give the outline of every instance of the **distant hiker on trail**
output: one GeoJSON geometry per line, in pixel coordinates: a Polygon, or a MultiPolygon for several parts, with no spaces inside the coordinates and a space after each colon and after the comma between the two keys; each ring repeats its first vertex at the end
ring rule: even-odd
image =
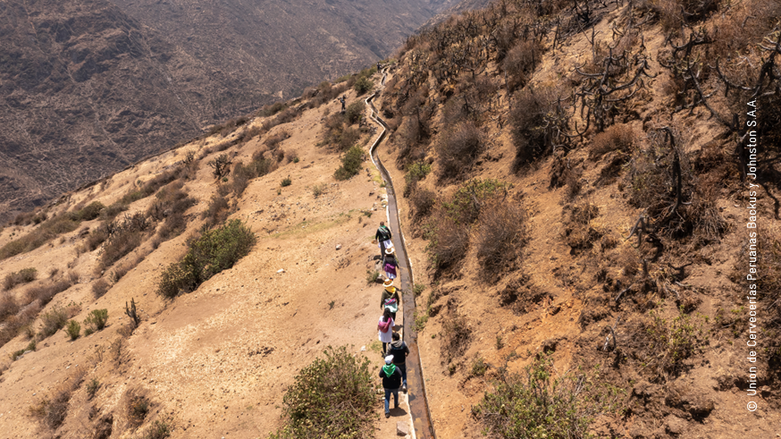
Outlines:
{"type": "Polygon", "coordinates": [[[344,95],[337,99],[341,102],[341,113],[344,114],[346,110],[345,109],[346,95],[344,95]]]}
{"type": "Polygon", "coordinates": [[[377,70],[378,72],[381,71],[381,64],[378,60],[377,65],[377,70]]]}
{"type": "Polygon", "coordinates": [[[385,356],[386,352],[387,345],[392,342],[392,335],[395,324],[394,320],[389,309],[387,307],[380,318],[378,323],[379,339],[382,343],[382,355],[385,356]]]}
{"type": "Polygon", "coordinates": [[[385,357],[385,365],[380,370],[379,375],[383,382],[383,387],[385,391],[384,406],[386,419],[390,417],[390,411],[389,407],[390,401],[390,395],[393,394],[394,398],[394,409],[398,408],[398,392],[402,379],[402,375],[400,370],[397,366],[393,364],[393,356],[389,355],[385,357]]]}
{"type": "Polygon", "coordinates": [[[402,379],[402,391],[406,393],[407,387],[406,358],[410,351],[407,345],[401,340],[401,336],[398,332],[394,332],[392,336],[392,342],[387,354],[393,356],[393,364],[401,371],[402,379]]]}
{"type": "Polygon", "coordinates": [[[386,273],[386,277],[391,280],[395,279],[397,276],[397,270],[399,266],[395,256],[394,250],[392,247],[385,250],[385,255],[383,261],[383,269],[386,273]]]}
{"type": "Polygon", "coordinates": [[[395,320],[396,314],[400,301],[399,291],[394,285],[392,279],[388,279],[383,283],[384,289],[381,298],[381,308],[386,310],[390,310],[392,318],[395,320]]]}
{"type": "Polygon", "coordinates": [[[381,253],[381,255],[384,255],[386,249],[393,246],[392,241],[392,233],[388,227],[386,226],[384,222],[380,222],[380,225],[375,235],[375,239],[378,241],[381,253]]]}

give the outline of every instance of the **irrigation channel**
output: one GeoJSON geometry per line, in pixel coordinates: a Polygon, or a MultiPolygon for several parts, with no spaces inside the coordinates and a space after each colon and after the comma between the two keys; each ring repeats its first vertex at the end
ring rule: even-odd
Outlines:
{"type": "MultiPolygon", "coordinates": [[[[417,342],[417,334],[414,327],[415,296],[413,291],[414,281],[410,261],[406,251],[405,242],[400,224],[396,198],[392,180],[387,170],[383,165],[377,153],[377,147],[387,135],[387,126],[377,113],[371,101],[378,95],[378,91],[364,100],[371,111],[371,119],[380,127],[381,132],[370,148],[370,154],[372,161],[379,171],[385,183],[388,200],[387,213],[390,229],[394,231],[392,240],[395,248],[398,262],[402,269],[398,277],[401,281],[403,316],[403,339],[410,349],[410,353],[407,359],[408,391],[408,403],[413,423],[413,437],[417,439],[437,439],[431,419],[417,342]]],[[[383,71],[381,84],[384,88],[387,71],[387,67],[383,71]]]]}

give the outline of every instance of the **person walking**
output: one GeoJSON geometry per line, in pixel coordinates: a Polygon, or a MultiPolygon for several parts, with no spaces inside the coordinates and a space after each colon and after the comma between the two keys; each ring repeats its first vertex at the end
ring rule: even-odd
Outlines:
{"type": "Polygon", "coordinates": [[[388,279],[393,280],[397,277],[397,269],[399,269],[399,266],[395,256],[395,253],[393,247],[386,249],[384,258],[383,263],[383,269],[388,279]]]}
{"type": "Polygon", "coordinates": [[[385,308],[382,315],[379,320],[378,325],[378,333],[379,339],[382,343],[382,355],[385,356],[387,351],[387,347],[392,341],[392,336],[395,323],[389,308],[385,308]]]}
{"type": "Polygon", "coordinates": [[[346,95],[344,95],[337,99],[341,102],[341,113],[344,114],[346,110],[345,108],[346,100],[346,95]]]}
{"type": "Polygon", "coordinates": [[[393,246],[392,241],[392,233],[388,227],[386,226],[384,222],[380,222],[380,225],[375,235],[375,240],[377,240],[380,248],[381,256],[384,256],[386,249],[393,246]]]}
{"type": "Polygon", "coordinates": [[[381,309],[390,310],[392,316],[394,320],[399,307],[400,299],[399,290],[395,287],[392,279],[387,279],[383,284],[385,288],[384,289],[381,298],[381,309]]]}
{"type": "Polygon", "coordinates": [[[401,339],[399,332],[394,332],[392,336],[392,342],[390,347],[388,350],[388,354],[393,356],[393,364],[400,370],[402,377],[402,391],[406,393],[407,389],[406,357],[408,356],[410,352],[408,346],[401,339]]]}
{"type": "Polygon", "coordinates": [[[393,355],[389,355],[385,357],[385,365],[380,370],[379,375],[382,380],[385,393],[384,403],[385,415],[386,419],[390,417],[390,397],[392,393],[394,397],[394,409],[398,407],[398,392],[402,379],[402,375],[399,368],[393,364],[393,355]]]}

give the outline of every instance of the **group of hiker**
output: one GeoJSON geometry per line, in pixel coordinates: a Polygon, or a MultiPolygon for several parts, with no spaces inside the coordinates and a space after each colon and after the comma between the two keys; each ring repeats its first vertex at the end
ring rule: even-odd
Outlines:
{"type": "Polygon", "coordinates": [[[392,242],[392,234],[389,228],[382,221],[375,235],[382,257],[382,266],[386,278],[383,284],[384,288],[381,297],[381,308],[383,313],[378,322],[379,339],[382,344],[382,354],[385,364],[380,370],[379,375],[382,380],[385,391],[384,406],[386,418],[390,417],[390,396],[394,397],[395,408],[398,408],[398,393],[400,389],[405,393],[407,389],[406,358],[409,353],[409,349],[396,330],[402,328],[395,321],[400,302],[400,290],[394,285],[394,281],[398,276],[399,267],[392,242]]]}

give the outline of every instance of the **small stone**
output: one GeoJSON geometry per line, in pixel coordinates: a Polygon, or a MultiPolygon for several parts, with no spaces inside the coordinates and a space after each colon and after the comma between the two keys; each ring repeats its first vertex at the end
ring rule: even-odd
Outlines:
{"type": "Polygon", "coordinates": [[[337,249],[335,250],[339,250],[343,247],[342,246],[341,244],[337,244],[335,248],[337,249]]]}
{"type": "Polygon", "coordinates": [[[409,433],[409,429],[408,425],[404,422],[399,421],[396,426],[397,430],[397,435],[400,436],[407,436],[409,433]]]}
{"type": "Polygon", "coordinates": [[[279,273],[285,273],[285,270],[284,269],[280,269],[276,272],[279,273]]]}

